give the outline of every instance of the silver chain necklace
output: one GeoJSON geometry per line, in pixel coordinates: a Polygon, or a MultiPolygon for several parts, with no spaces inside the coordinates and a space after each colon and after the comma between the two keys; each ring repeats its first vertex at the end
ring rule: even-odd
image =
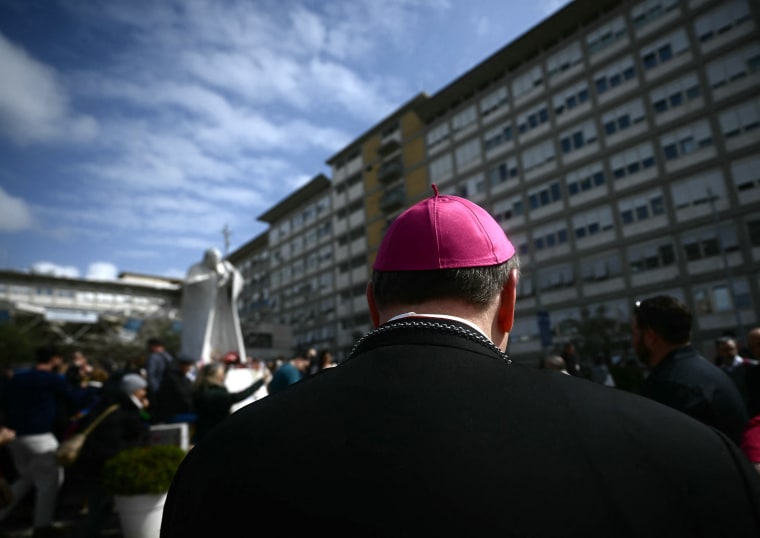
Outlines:
{"type": "Polygon", "coordinates": [[[439,332],[452,333],[483,346],[493,352],[508,365],[512,364],[512,360],[489,339],[475,330],[457,325],[436,321],[420,320],[418,321],[407,320],[390,323],[381,326],[360,338],[353,347],[347,361],[356,355],[358,350],[367,340],[388,332],[400,329],[429,329],[439,332]]]}

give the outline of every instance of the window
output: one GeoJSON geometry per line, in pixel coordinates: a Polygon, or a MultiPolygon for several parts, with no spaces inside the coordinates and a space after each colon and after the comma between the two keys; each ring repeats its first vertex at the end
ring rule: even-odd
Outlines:
{"type": "Polygon", "coordinates": [[[593,121],[589,120],[583,124],[566,131],[560,135],[560,143],[563,154],[567,154],[580,149],[587,145],[597,141],[597,137],[596,128],[593,121]]]}
{"type": "Polygon", "coordinates": [[[543,226],[535,229],[533,233],[533,244],[536,251],[552,248],[567,243],[568,239],[567,226],[563,223],[558,222],[543,226]]]}
{"type": "Polygon", "coordinates": [[[691,73],[683,77],[651,91],[650,97],[653,109],[656,115],[686,104],[700,96],[700,88],[698,79],[696,73],[691,73]]]}
{"type": "Polygon", "coordinates": [[[708,64],[706,68],[708,81],[713,89],[717,89],[734,83],[760,71],[760,44],[753,43],[743,49],[735,51],[708,64]]]}
{"type": "Polygon", "coordinates": [[[756,98],[750,101],[745,102],[736,107],[730,109],[723,112],[719,115],[719,121],[723,136],[727,139],[755,130],[760,126],[760,98],[756,98]]]}
{"type": "Polygon", "coordinates": [[[511,121],[485,132],[484,141],[485,151],[487,152],[513,140],[513,130],[511,121]]]}
{"type": "Polygon", "coordinates": [[[583,57],[580,44],[579,42],[575,42],[561,50],[547,59],[547,76],[549,80],[583,62],[583,57]]]}
{"type": "Polygon", "coordinates": [[[430,162],[430,171],[431,181],[434,182],[441,181],[451,176],[453,167],[452,157],[450,153],[448,153],[430,162]]]}
{"type": "Polygon", "coordinates": [[[693,291],[695,310],[697,314],[705,314],[725,312],[729,312],[737,308],[752,308],[752,301],[748,284],[745,279],[733,279],[730,286],[724,283],[714,284],[695,287],[693,291]]]}
{"type": "Polygon", "coordinates": [[[647,0],[634,7],[631,12],[633,23],[635,28],[639,29],[657,20],[678,7],[678,0],[647,0]]]}
{"type": "Polygon", "coordinates": [[[617,62],[594,75],[595,86],[598,95],[602,95],[608,91],[618,87],[624,83],[636,78],[636,69],[634,63],[633,58],[629,56],[617,62]]]}
{"type": "Polygon", "coordinates": [[[750,23],[747,27],[751,26],[751,11],[748,4],[745,0],[729,0],[722,3],[711,11],[696,19],[694,25],[697,37],[701,43],[709,42],[720,34],[739,35],[736,31],[731,32],[732,29],[748,22],[750,23]]]}
{"type": "Polygon", "coordinates": [[[508,96],[508,89],[504,86],[502,86],[483,98],[480,103],[480,112],[482,116],[487,116],[500,108],[507,106],[509,101],[508,96]]]}
{"type": "Polygon", "coordinates": [[[660,141],[664,156],[667,161],[677,159],[697,151],[702,148],[712,146],[713,143],[711,131],[707,120],[703,120],[676,131],[663,136],[660,141]]]}
{"type": "Polygon", "coordinates": [[[684,29],[679,29],[667,37],[658,41],[654,44],[644,48],[641,52],[642,63],[645,70],[649,70],[661,65],[689,50],[689,45],[688,38],[684,29]]]}
{"type": "Polygon", "coordinates": [[[504,183],[511,178],[517,178],[519,174],[519,170],[516,158],[511,157],[498,164],[488,170],[488,177],[490,185],[494,187],[504,183]]]}
{"type": "Polygon", "coordinates": [[[460,146],[456,149],[455,154],[457,169],[461,171],[467,165],[480,158],[480,139],[475,138],[460,146]]]}
{"type": "Polygon", "coordinates": [[[760,218],[756,218],[747,222],[747,229],[751,245],[754,247],[760,247],[760,218]]]}
{"type": "Polygon", "coordinates": [[[708,204],[713,200],[725,199],[726,195],[722,174],[719,170],[713,170],[690,178],[676,182],[671,185],[673,200],[676,210],[685,209],[691,207],[708,204]]]}
{"type": "Polygon", "coordinates": [[[624,152],[615,155],[610,158],[610,165],[614,179],[621,179],[653,167],[655,163],[654,151],[651,144],[647,142],[624,152]]]}
{"type": "Polygon", "coordinates": [[[528,191],[528,199],[530,210],[534,210],[557,202],[561,202],[563,197],[561,187],[558,180],[553,181],[528,191]]]}
{"type": "Polygon", "coordinates": [[[511,198],[497,202],[493,207],[493,215],[497,222],[502,223],[508,221],[514,217],[519,217],[524,215],[524,207],[522,197],[520,194],[511,198]]]}
{"type": "Polygon", "coordinates": [[[623,16],[619,16],[587,35],[586,39],[588,54],[592,56],[617,42],[626,36],[627,32],[625,21],[623,16]]]}
{"type": "Polygon", "coordinates": [[[521,114],[517,118],[518,130],[520,134],[524,134],[531,130],[540,126],[549,121],[548,108],[545,103],[542,103],[521,114]]]}
{"type": "Polygon", "coordinates": [[[602,120],[606,136],[613,135],[645,120],[644,106],[641,100],[637,99],[621,106],[603,115],[602,120]]]}
{"type": "Polygon", "coordinates": [[[745,193],[754,189],[759,189],[755,192],[760,192],[760,157],[753,156],[746,159],[732,163],[731,168],[731,173],[736,190],[740,193],[745,193]]]}
{"type": "Polygon", "coordinates": [[[475,105],[472,105],[454,115],[452,119],[452,131],[456,132],[463,129],[477,121],[477,114],[475,105]]]}
{"type": "Polygon", "coordinates": [[[622,225],[626,226],[637,222],[641,222],[665,213],[664,201],[662,192],[658,190],[641,195],[622,200],[618,204],[622,225]]]}
{"type": "Polygon", "coordinates": [[[604,186],[606,182],[606,177],[601,163],[595,163],[573,171],[565,175],[565,181],[567,185],[568,195],[571,197],[580,193],[589,191],[595,188],[604,186]]]}
{"type": "Polygon", "coordinates": [[[657,241],[640,245],[635,245],[627,249],[627,258],[629,267],[632,273],[637,273],[660,268],[671,266],[676,263],[675,248],[671,239],[662,239],[657,241]]]}
{"type": "Polygon", "coordinates": [[[523,171],[526,173],[556,159],[553,141],[550,139],[529,148],[523,151],[521,156],[523,164],[523,171]]]}
{"type": "Polygon", "coordinates": [[[613,220],[611,208],[605,206],[581,213],[577,214],[573,216],[573,229],[577,239],[581,239],[593,236],[599,233],[613,229],[613,220]]]}
{"type": "Polygon", "coordinates": [[[458,189],[457,194],[461,197],[466,198],[485,192],[485,181],[482,174],[478,174],[468,178],[461,183],[458,189]]]}
{"type": "Polygon", "coordinates": [[[543,78],[541,66],[537,65],[514,79],[512,83],[512,94],[515,99],[527,93],[543,84],[543,78]]]}
{"type": "Polygon", "coordinates": [[[589,101],[589,95],[588,84],[585,80],[576,84],[560,93],[556,94],[553,99],[554,110],[556,115],[560,116],[589,101]]]}
{"type": "Polygon", "coordinates": [[[572,264],[566,263],[559,265],[542,269],[537,272],[537,285],[540,291],[551,291],[575,285],[575,279],[572,264]]]}
{"type": "Polygon", "coordinates": [[[444,122],[429,130],[426,137],[427,145],[431,147],[445,140],[449,135],[449,128],[448,123],[444,122]]]}
{"type": "Polygon", "coordinates": [[[722,224],[717,231],[714,225],[696,230],[692,230],[681,235],[681,244],[687,261],[694,261],[721,255],[724,252],[729,253],[739,251],[736,224],[732,222],[722,224]]]}
{"type": "Polygon", "coordinates": [[[602,281],[622,275],[622,261],[619,253],[615,252],[608,252],[593,258],[587,262],[581,264],[581,277],[584,282],[589,282],[602,281]]]}

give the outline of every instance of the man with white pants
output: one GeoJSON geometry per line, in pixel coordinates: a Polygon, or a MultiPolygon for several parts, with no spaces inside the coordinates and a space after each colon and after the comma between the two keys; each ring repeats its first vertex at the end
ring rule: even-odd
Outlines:
{"type": "Polygon", "coordinates": [[[9,382],[5,396],[6,425],[16,431],[16,438],[7,445],[19,477],[11,486],[13,501],[0,512],[0,521],[4,520],[32,487],[36,490],[34,508],[34,536],[47,536],[56,532],[53,524],[59,488],[63,480],[63,470],[57,464],[54,453],[60,444],[54,433],[56,419],[60,410],[58,406],[65,402],[77,405],[74,393],[58,370],[62,360],[61,354],[52,347],[45,346],[37,349],[35,367],[15,373],[9,382]]]}

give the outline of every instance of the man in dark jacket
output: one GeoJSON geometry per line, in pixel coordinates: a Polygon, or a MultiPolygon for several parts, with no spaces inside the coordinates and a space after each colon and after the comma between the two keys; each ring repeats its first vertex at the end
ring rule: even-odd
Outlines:
{"type": "Polygon", "coordinates": [[[632,325],[632,344],[640,360],[651,368],[651,372],[643,384],[642,395],[678,410],[708,425],[720,430],[739,446],[741,441],[743,430],[749,419],[744,401],[732,380],[716,366],[698,353],[690,343],[692,324],[692,317],[687,307],[675,298],[667,296],[656,296],[635,304],[632,325]]]}
{"type": "Polygon", "coordinates": [[[193,381],[189,376],[195,365],[196,359],[181,354],[168,366],[163,375],[161,385],[155,397],[151,402],[153,409],[152,415],[154,422],[161,423],[195,422],[195,418],[193,402],[193,381]]]}
{"type": "Polygon", "coordinates": [[[366,295],[375,330],[359,340],[347,360],[232,414],[187,455],[172,484],[163,515],[162,537],[244,535],[252,529],[267,535],[391,536],[632,537],[757,536],[760,531],[760,479],[735,446],[722,434],[655,402],[570,376],[512,364],[505,351],[513,324],[518,274],[516,251],[497,222],[483,209],[463,198],[440,195],[436,195],[411,207],[392,222],[379,249],[366,295]],[[547,512],[545,499],[562,499],[547,512]]]}

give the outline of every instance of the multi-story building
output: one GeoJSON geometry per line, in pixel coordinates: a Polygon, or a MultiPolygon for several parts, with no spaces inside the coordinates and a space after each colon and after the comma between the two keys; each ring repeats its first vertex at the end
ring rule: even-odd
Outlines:
{"type": "MultiPolygon", "coordinates": [[[[760,5],[750,0],[576,0],[430,97],[420,94],[329,159],[334,180],[324,188],[330,195],[335,249],[333,295],[336,301],[334,345],[341,356],[368,326],[363,287],[386,225],[404,208],[432,193],[428,185],[435,182],[443,193],[462,195],[486,207],[500,222],[517,247],[522,263],[517,319],[510,343],[510,354],[530,362],[550,345],[569,340],[591,341],[596,351],[624,348],[633,302],[658,293],[677,295],[695,312],[695,339],[706,355],[712,356],[711,340],[726,331],[740,333],[757,322],[760,296],[760,5]]],[[[283,322],[302,324],[290,307],[281,310],[283,322]]],[[[284,283],[276,286],[284,300],[284,283]]]]}
{"type": "MultiPolygon", "coordinates": [[[[261,289],[262,297],[267,297],[269,323],[289,326],[292,330],[291,351],[307,346],[334,348],[336,306],[333,246],[333,217],[329,179],[320,173],[306,184],[261,215],[258,220],[268,223],[268,290],[261,289]]],[[[243,315],[244,325],[248,320],[243,315]]]]}
{"type": "Polygon", "coordinates": [[[110,327],[119,327],[118,335],[119,341],[133,341],[146,320],[176,320],[179,314],[182,280],[132,273],[121,273],[116,281],[101,281],[76,278],[63,278],[45,274],[0,270],[0,323],[17,316],[33,316],[32,325],[43,321],[55,325],[62,343],[75,344],[93,327],[102,322],[107,323],[110,327]]]}

